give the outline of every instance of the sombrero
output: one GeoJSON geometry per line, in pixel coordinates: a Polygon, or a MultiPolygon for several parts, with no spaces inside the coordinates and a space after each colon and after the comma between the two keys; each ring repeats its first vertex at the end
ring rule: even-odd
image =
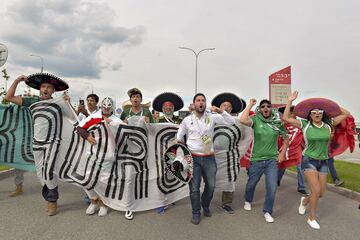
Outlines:
{"type": "MultiPolygon", "coordinates": [[[[122,107],[123,111],[128,110],[130,107],[131,109],[132,104],[130,100],[127,100],[122,103],[122,107]]],[[[148,108],[146,109],[150,108],[151,104],[151,102],[146,102],[148,103],[141,104],[140,103],[141,107],[146,108],[148,108]]]]}
{"type": "Polygon", "coordinates": [[[153,101],[152,107],[157,111],[160,112],[164,111],[162,109],[162,107],[163,103],[168,101],[173,103],[174,107],[174,112],[179,110],[183,108],[184,104],[182,98],[178,95],[174,93],[170,92],[166,92],[159,94],[153,101]]]}
{"type": "Polygon", "coordinates": [[[341,110],[338,104],[331,100],[323,98],[312,98],[304,100],[303,101],[296,105],[294,111],[297,117],[298,116],[306,119],[309,114],[310,111],[314,109],[319,109],[324,110],[327,116],[330,117],[335,117],[341,114],[341,110]]]}
{"type": "Polygon", "coordinates": [[[27,81],[25,81],[26,84],[31,87],[39,90],[42,83],[48,83],[53,85],[55,89],[55,91],[63,91],[69,88],[68,84],[63,80],[56,76],[48,73],[36,73],[31,75],[30,74],[27,78],[27,81]]]}
{"type": "Polygon", "coordinates": [[[172,175],[178,179],[183,182],[189,182],[191,179],[193,175],[193,160],[190,151],[185,145],[181,144],[175,144],[171,146],[165,151],[164,156],[166,166],[166,170],[172,174],[172,175]]]}
{"type": "MultiPolygon", "coordinates": [[[[286,106],[287,105],[283,106],[282,106],[278,108],[278,111],[283,114],[285,110],[286,106]]],[[[293,110],[295,106],[293,104],[291,107],[292,111],[293,110]]]]}
{"type": "Polygon", "coordinates": [[[246,106],[246,102],[245,101],[234,94],[233,93],[225,92],[226,93],[217,94],[219,95],[215,96],[211,103],[212,106],[220,107],[221,104],[226,101],[230,102],[232,105],[232,109],[231,113],[238,113],[244,110],[246,106]]]}

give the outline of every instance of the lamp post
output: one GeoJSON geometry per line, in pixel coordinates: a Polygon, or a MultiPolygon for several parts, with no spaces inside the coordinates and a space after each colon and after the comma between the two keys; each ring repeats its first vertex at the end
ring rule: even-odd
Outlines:
{"type": "Polygon", "coordinates": [[[31,54],[28,56],[37,57],[41,59],[41,74],[43,71],[44,62],[42,57],[38,55],[32,54],[31,54]]]}
{"type": "Polygon", "coordinates": [[[192,52],[193,52],[196,58],[196,62],[195,75],[195,95],[197,92],[197,78],[198,60],[199,54],[204,51],[211,50],[215,50],[215,48],[207,48],[203,49],[196,53],[195,50],[194,50],[190,48],[184,47],[180,47],[178,48],[188,50],[192,52]]]}

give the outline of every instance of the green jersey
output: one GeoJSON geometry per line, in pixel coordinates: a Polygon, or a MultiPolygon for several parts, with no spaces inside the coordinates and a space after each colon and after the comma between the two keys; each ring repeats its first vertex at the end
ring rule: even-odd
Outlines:
{"type": "Polygon", "coordinates": [[[150,123],[154,123],[154,121],[151,113],[148,109],[144,108],[141,108],[141,111],[140,111],[136,113],[131,110],[131,108],[130,108],[127,110],[123,111],[120,117],[121,120],[124,120],[132,116],[145,116],[149,117],[149,121],[150,123]]]}
{"type": "Polygon", "coordinates": [[[312,158],[316,160],[323,160],[328,159],[328,150],[331,132],[331,129],[329,125],[323,122],[321,126],[319,127],[311,123],[307,120],[301,120],[301,128],[303,132],[304,142],[305,140],[305,148],[303,151],[303,155],[312,158]]]}
{"type": "Polygon", "coordinates": [[[31,97],[29,96],[21,98],[23,99],[22,106],[28,107],[34,103],[38,102],[40,101],[40,97],[38,96],[33,96],[31,97]]]}
{"type": "MultiPolygon", "coordinates": [[[[270,124],[265,122],[261,120],[258,116],[254,115],[251,119],[252,119],[252,123],[253,133],[254,137],[252,150],[251,155],[251,161],[269,160],[273,160],[278,158],[278,137],[280,134],[280,132],[274,129],[270,124]]],[[[281,128],[285,131],[284,125],[282,123],[281,128]]]]}

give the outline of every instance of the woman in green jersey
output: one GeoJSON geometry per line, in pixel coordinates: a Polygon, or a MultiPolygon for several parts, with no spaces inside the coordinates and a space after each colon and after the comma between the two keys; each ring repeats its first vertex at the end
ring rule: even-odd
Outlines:
{"type": "Polygon", "coordinates": [[[299,209],[298,210],[301,215],[305,214],[307,205],[309,205],[309,211],[307,223],[314,229],[320,229],[320,226],[316,220],[316,209],[318,200],[323,196],[325,191],[328,168],[327,159],[328,161],[328,147],[332,130],[332,128],[340,123],[349,115],[348,111],[342,108],[341,114],[331,120],[327,118],[326,112],[322,109],[318,109],[316,108],[309,111],[307,119],[295,119],[290,116],[290,110],[292,103],[298,96],[298,92],[294,91],[289,98],[285,109],[283,119],[290,124],[294,126],[302,129],[305,143],[305,150],[304,148],[301,167],[304,172],[305,177],[310,189],[311,193],[309,196],[301,197],[299,209]]]}

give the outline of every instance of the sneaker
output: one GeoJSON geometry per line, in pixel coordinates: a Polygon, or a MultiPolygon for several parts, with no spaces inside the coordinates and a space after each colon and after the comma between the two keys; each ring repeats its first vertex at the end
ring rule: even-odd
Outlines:
{"type": "Polygon", "coordinates": [[[134,216],[132,211],[126,211],[125,213],[125,217],[127,220],[131,220],[135,217],[134,216]]]}
{"type": "Polygon", "coordinates": [[[264,215],[265,221],[269,223],[270,223],[274,222],[274,218],[270,215],[272,214],[266,212],[264,215]]]}
{"type": "Polygon", "coordinates": [[[205,217],[211,217],[212,215],[211,211],[209,210],[211,209],[204,209],[203,213],[205,217]]]}
{"type": "Polygon", "coordinates": [[[334,181],[334,185],[336,186],[340,186],[344,184],[344,181],[340,180],[341,179],[337,179],[334,181]]]}
{"type": "Polygon", "coordinates": [[[222,208],[226,213],[230,214],[234,214],[234,211],[231,206],[227,205],[223,205],[222,208]]]}
{"type": "Polygon", "coordinates": [[[157,215],[158,214],[164,214],[165,212],[165,208],[163,207],[158,207],[160,208],[156,208],[157,215]]]}
{"type": "Polygon", "coordinates": [[[99,206],[97,203],[91,203],[86,210],[86,214],[88,215],[92,215],[98,210],[99,206]]]}
{"type": "Polygon", "coordinates": [[[251,209],[251,203],[250,202],[246,202],[245,200],[244,208],[245,210],[250,211],[251,209]]]}
{"type": "Polygon", "coordinates": [[[311,228],[319,230],[320,229],[320,225],[318,224],[316,220],[312,220],[308,219],[307,222],[310,226],[311,228]]]}
{"type": "Polygon", "coordinates": [[[98,214],[99,217],[103,217],[107,215],[108,211],[108,207],[104,206],[100,206],[100,208],[98,214]]]}
{"type": "Polygon", "coordinates": [[[303,203],[306,197],[301,197],[300,202],[299,209],[298,207],[298,212],[300,215],[304,215],[306,211],[306,207],[303,203]]]}
{"type": "Polygon", "coordinates": [[[298,193],[308,196],[309,195],[307,191],[303,189],[299,189],[301,190],[297,190],[298,193]]]}
{"type": "Polygon", "coordinates": [[[192,216],[191,223],[195,225],[198,225],[200,222],[200,215],[198,214],[193,214],[192,216]]]}

